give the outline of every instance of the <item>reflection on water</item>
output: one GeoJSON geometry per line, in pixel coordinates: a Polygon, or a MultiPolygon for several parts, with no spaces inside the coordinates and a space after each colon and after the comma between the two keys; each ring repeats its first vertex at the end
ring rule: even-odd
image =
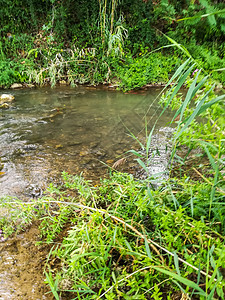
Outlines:
{"type": "MultiPolygon", "coordinates": [[[[129,130],[136,135],[145,127],[145,116],[148,120],[150,130],[161,110],[155,100],[160,90],[154,89],[136,94],[125,94],[121,92],[83,87],[72,88],[68,87],[58,87],[54,89],[46,88],[13,91],[16,100],[10,109],[0,111],[0,156],[4,165],[3,174],[0,178],[0,196],[7,195],[13,195],[21,197],[32,194],[31,189],[37,190],[44,189],[49,181],[54,180],[64,170],[73,173],[82,173],[91,180],[106,173],[106,167],[102,162],[110,164],[121,157],[120,155],[131,148],[134,141],[128,136],[129,130]]],[[[158,128],[164,126],[171,118],[164,114],[163,119],[158,122],[158,128]]]]}

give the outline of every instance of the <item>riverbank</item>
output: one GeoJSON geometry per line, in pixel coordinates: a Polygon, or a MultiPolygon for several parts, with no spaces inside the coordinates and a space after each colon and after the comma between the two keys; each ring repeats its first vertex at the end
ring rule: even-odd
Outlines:
{"type": "MultiPolygon", "coordinates": [[[[92,85],[90,86],[104,85],[117,88],[126,92],[131,90],[135,90],[153,86],[157,86],[166,85],[170,78],[178,67],[186,60],[186,56],[182,53],[175,52],[156,51],[158,52],[144,50],[139,52],[138,55],[134,55],[130,52],[125,53],[121,56],[113,56],[105,54],[101,49],[93,48],[81,49],[75,48],[59,49],[49,45],[43,45],[44,48],[36,48],[29,51],[25,48],[23,57],[16,57],[12,59],[3,56],[1,61],[0,88],[15,88],[39,86],[51,85],[52,87],[58,84],[75,86],[78,85],[92,85]]],[[[192,57],[190,58],[196,65],[196,69],[203,69],[205,74],[210,72],[212,78],[220,88],[224,85],[223,73],[223,68],[216,70],[208,70],[204,63],[192,57]]]]}
{"type": "Polygon", "coordinates": [[[43,271],[45,267],[45,261],[50,249],[50,246],[44,244],[38,247],[36,244],[40,239],[40,233],[38,229],[38,222],[33,221],[32,225],[26,227],[26,229],[2,242],[0,236],[0,278],[1,282],[0,291],[0,300],[15,299],[43,299],[48,300],[53,299],[51,295],[46,293],[50,291],[48,287],[44,282],[45,278],[43,275],[43,271]]]}
{"type": "MultiPolygon", "coordinates": [[[[194,71],[186,61],[176,74],[180,80],[160,99],[163,107],[158,116],[164,118],[166,109],[173,109],[177,112],[172,119],[175,129],[171,138],[171,146],[164,145],[163,151],[170,151],[166,172],[159,174],[161,181],[159,185],[155,185],[156,174],[148,173],[155,156],[159,161],[162,150],[156,144],[154,137],[154,121],[146,132],[146,136],[140,139],[138,135],[132,135],[138,146],[127,152],[126,156],[134,155],[136,162],[148,175],[146,179],[141,180],[133,175],[116,171],[112,167],[113,161],[108,161],[110,176],[94,184],[76,173],[63,172],[61,182],[57,185],[52,183],[43,198],[28,202],[14,201],[9,205],[23,213],[22,220],[40,219],[41,244],[47,243],[52,246],[48,256],[49,266],[45,274],[50,289],[55,298],[76,299],[128,299],[149,299],[153,298],[174,299],[184,297],[192,299],[211,298],[224,299],[224,274],[224,197],[225,193],[224,176],[224,125],[224,95],[216,96],[210,83],[201,77],[200,71],[195,72],[194,78],[188,77],[194,71]],[[185,96],[178,94],[183,82],[190,78],[189,87],[185,96]]],[[[80,158],[85,157],[87,152],[83,151],[80,158]]]]}

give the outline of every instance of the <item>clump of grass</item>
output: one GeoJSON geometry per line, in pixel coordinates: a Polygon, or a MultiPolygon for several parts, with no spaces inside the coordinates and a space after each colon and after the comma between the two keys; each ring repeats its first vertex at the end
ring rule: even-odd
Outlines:
{"type": "MultiPolygon", "coordinates": [[[[209,297],[212,292],[220,296],[223,294],[224,281],[221,271],[224,267],[224,238],[217,230],[206,223],[206,219],[193,219],[180,204],[175,211],[171,204],[175,196],[181,203],[182,192],[179,199],[175,193],[175,186],[170,191],[164,187],[155,191],[149,188],[148,181],[138,181],[130,174],[115,173],[109,179],[105,179],[97,186],[93,187],[80,176],[72,176],[63,172],[64,184],[60,187],[50,186],[47,195],[33,203],[16,203],[32,210],[37,206],[45,207],[45,214],[40,226],[42,238],[53,245],[48,259],[53,261],[57,258],[60,263],[57,268],[57,272],[50,269],[45,274],[54,296],[59,298],[69,291],[74,299],[118,299],[118,297],[136,299],[149,299],[153,297],[172,299],[172,295],[178,291],[187,294],[191,297],[209,297]],[[60,246],[55,240],[69,222],[70,226],[67,234],[61,237],[62,241],[60,246]],[[73,198],[65,196],[69,190],[74,192],[77,196],[73,198]]],[[[186,181],[185,200],[188,194],[196,195],[201,189],[194,191],[188,192],[186,181]]]]}
{"type": "MultiPolygon", "coordinates": [[[[71,216],[70,220],[72,224],[67,236],[63,238],[62,246],[58,247],[53,246],[51,257],[61,260],[61,266],[57,272],[57,292],[60,296],[69,289],[75,299],[117,299],[121,296],[124,300],[128,296],[134,299],[149,299],[154,295],[158,297],[163,297],[171,295],[179,290],[192,296],[200,295],[208,298],[212,290],[221,296],[225,282],[220,272],[224,265],[223,257],[225,253],[223,248],[224,240],[222,236],[201,220],[196,220],[187,215],[185,208],[180,207],[175,211],[166,205],[167,193],[164,189],[155,191],[149,189],[147,182],[138,182],[129,174],[114,173],[110,179],[102,181],[100,185],[92,189],[91,198],[88,198],[88,206],[85,200],[86,191],[81,186],[73,184],[73,188],[77,189],[79,196],[73,199],[54,200],[61,206],[68,207],[71,216]],[[101,203],[100,207],[96,207],[96,203],[101,203]],[[65,281],[70,285],[65,288],[65,281]],[[100,209],[102,205],[106,209],[100,209]]],[[[44,228],[42,236],[48,236],[48,232],[44,228]]],[[[48,276],[54,277],[50,270],[48,276]]],[[[43,201],[53,201],[47,198],[43,201]]],[[[73,183],[77,182],[76,176],[73,183]]],[[[49,222],[53,222],[50,217],[49,222]]]]}

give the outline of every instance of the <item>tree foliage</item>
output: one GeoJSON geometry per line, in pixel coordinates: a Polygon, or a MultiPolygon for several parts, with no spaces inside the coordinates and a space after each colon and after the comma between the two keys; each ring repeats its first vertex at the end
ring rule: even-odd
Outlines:
{"type": "MultiPolygon", "coordinates": [[[[75,0],[2,0],[2,8],[0,12],[1,27],[0,32],[0,55],[2,60],[13,59],[16,63],[20,62],[17,68],[20,73],[21,63],[25,59],[31,59],[30,50],[37,55],[33,61],[26,61],[28,69],[34,66],[39,67],[38,74],[42,70],[51,68],[46,61],[54,61],[55,57],[61,50],[70,49],[70,53],[76,49],[86,52],[90,49],[96,49],[95,61],[97,65],[91,69],[101,73],[98,77],[107,82],[120,68],[121,63],[129,63],[129,59],[124,59],[125,54],[133,60],[143,54],[147,55],[159,48],[163,55],[168,54],[182,57],[183,53],[179,49],[186,49],[191,55],[204,69],[212,71],[225,68],[224,48],[225,22],[225,7],[223,1],[217,0],[212,1],[206,0],[183,0],[179,1],[171,0],[75,0]],[[175,42],[169,45],[166,36],[175,42]],[[176,45],[183,45],[174,51],[176,45]],[[103,75],[100,70],[106,70],[103,75]]],[[[214,78],[225,81],[223,73],[213,72],[214,78]]],[[[1,80],[0,76],[0,86],[5,85],[1,80]]],[[[91,68],[85,67],[89,72],[91,68]]],[[[2,68],[5,69],[6,62],[2,68]]],[[[67,58],[71,61],[71,56],[67,58]]],[[[6,70],[6,74],[11,73],[6,70]]],[[[136,85],[141,86],[141,82],[136,85]]],[[[87,59],[91,60],[92,56],[87,59]]]]}

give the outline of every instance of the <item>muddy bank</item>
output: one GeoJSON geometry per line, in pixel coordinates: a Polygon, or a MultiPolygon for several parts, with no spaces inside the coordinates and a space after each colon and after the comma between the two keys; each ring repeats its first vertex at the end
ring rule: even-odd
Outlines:
{"type": "Polygon", "coordinates": [[[6,240],[4,243],[0,243],[0,300],[23,299],[39,299],[50,300],[54,298],[50,294],[46,294],[49,290],[48,286],[44,283],[44,278],[43,272],[46,259],[49,250],[49,246],[42,245],[37,247],[35,244],[39,239],[39,232],[37,228],[37,224],[34,224],[24,232],[6,240]]]}

